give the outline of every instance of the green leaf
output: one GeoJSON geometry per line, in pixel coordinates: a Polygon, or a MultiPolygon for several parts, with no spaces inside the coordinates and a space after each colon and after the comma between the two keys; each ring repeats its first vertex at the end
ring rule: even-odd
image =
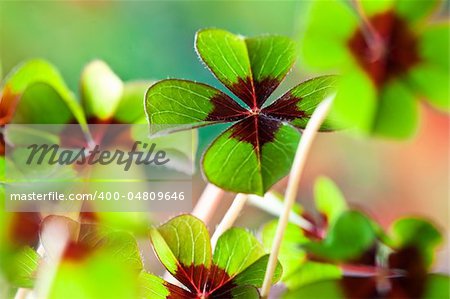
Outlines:
{"type": "Polygon", "coordinates": [[[140,274],[138,279],[140,288],[140,298],[151,299],[163,299],[167,298],[170,294],[170,292],[165,285],[165,281],[161,278],[149,273],[143,271],[140,274]]]}
{"type": "Polygon", "coordinates": [[[106,120],[112,117],[118,106],[123,93],[123,84],[119,77],[111,70],[107,64],[102,61],[97,60],[92,62],[86,66],[81,76],[81,91],[83,104],[87,117],[95,117],[101,120],[106,120]]]}
{"type": "Polygon", "coordinates": [[[60,74],[53,65],[43,60],[29,60],[18,67],[7,76],[3,83],[2,98],[0,106],[0,123],[5,124],[10,122],[14,118],[14,122],[29,123],[66,123],[73,120],[72,117],[82,124],[86,124],[85,118],[80,106],[76,100],[73,94],[66,85],[60,74]]]}
{"type": "MultiPolygon", "coordinates": [[[[259,294],[254,286],[261,286],[267,264],[268,256],[264,256],[264,251],[262,246],[253,235],[243,229],[237,228],[228,229],[218,240],[211,264],[211,247],[209,241],[209,236],[205,226],[201,221],[191,215],[182,215],[172,219],[158,228],[151,231],[151,238],[157,256],[166,267],[186,288],[182,289],[154,277],[146,275],[144,285],[144,293],[149,296],[153,291],[164,289],[171,294],[167,297],[184,298],[191,298],[208,295],[214,298],[246,298],[259,294]]],[[[278,280],[281,275],[281,268],[279,264],[273,281],[278,280]]]]}
{"type": "Polygon", "coordinates": [[[286,285],[289,289],[293,290],[306,285],[317,282],[327,280],[333,279],[337,279],[341,278],[343,274],[341,269],[338,265],[309,261],[304,262],[295,272],[288,276],[283,280],[286,285]]]}
{"type": "Polygon", "coordinates": [[[260,116],[249,117],[233,126],[219,136],[211,145],[204,154],[202,163],[204,173],[210,182],[229,191],[262,195],[275,183],[287,174],[291,167],[300,135],[298,131],[291,127],[267,117],[260,116]]]}
{"type": "Polygon", "coordinates": [[[42,224],[41,242],[46,250],[47,256],[51,259],[55,254],[52,246],[55,241],[54,236],[49,234],[45,227],[51,227],[63,235],[67,233],[70,237],[66,246],[51,288],[49,298],[113,298],[136,298],[139,291],[137,281],[138,274],[143,269],[138,247],[136,241],[132,235],[126,232],[113,230],[93,224],[80,224],[66,217],[58,216],[47,216],[42,224]]]}
{"type": "Polygon", "coordinates": [[[345,211],[338,217],[330,228],[325,239],[321,242],[313,242],[302,245],[307,251],[323,258],[336,261],[346,261],[355,259],[359,257],[367,250],[374,245],[376,238],[376,234],[375,229],[371,222],[362,214],[356,211],[345,211]]]}
{"type": "Polygon", "coordinates": [[[385,137],[401,139],[409,138],[415,133],[418,121],[418,107],[415,101],[417,95],[424,96],[433,106],[445,111],[450,109],[448,82],[450,80],[448,68],[449,35],[448,26],[445,22],[430,25],[423,22],[426,15],[433,11],[438,1],[389,0],[383,1],[360,1],[362,14],[366,15],[373,28],[385,43],[384,47],[391,50],[382,55],[377,55],[376,47],[370,47],[357,8],[354,3],[336,1],[319,1],[313,4],[308,25],[302,42],[305,61],[317,67],[339,70],[343,75],[333,107],[331,117],[341,125],[347,127],[354,127],[361,132],[385,137]],[[387,22],[393,25],[386,27],[387,22]]]}
{"type": "Polygon", "coordinates": [[[139,276],[140,298],[151,299],[179,298],[191,298],[191,294],[187,291],[175,285],[171,284],[156,276],[152,274],[146,272],[142,272],[139,276]]]}
{"type": "MultiPolygon", "coordinates": [[[[288,223],[283,238],[278,257],[283,269],[282,281],[283,281],[298,269],[303,263],[306,257],[305,251],[301,248],[301,244],[308,242],[309,240],[303,233],[300,227],[291,223],[288,223]]],[[[263,244],[266,250],[270,250],[272,246],[278,223],[278,221],[274,220],[263,226],[262,237],[263,244]]]]}
{"type": "Polygon", "coordinates": [[[196,48],[200,57],[219,80],[251,108],[253,109],[261,106],[273,91],[277,87],[293,65],[296,57],[296,46],[294,42],[287,37],[277,36],[264,36],[252,38],[245,38],[220,29],[205,29],[198,32],[196,38],[196,48]]]}
{"type": "Polygon", "coordinates": [[[213,257],[213,263],[222,269],[224,269],[227,274],[232,277],[240,273],[264,255],[265,253],[263,246],[258,241],[255,237],[244,229],[240,228],[231,228],[219,237],[216,246],[213,257]]]}
{"type": "Polygon", "coordinates": [[[34,283],[36,274],[38,269],[40,257],[35,250],[27,246],[25,246],[11,253],[4,257],[0,261],[0,266],[4,275],[7,279],[14,287],[23,288],[33,288],[34,283]]]}
{"type": "MultiPolygon", "coordinates": [[[[234,288],[229,292],[230,294],[232,299],[259,299],[261,298],[257,289],[251,286],[239,286],[234,288]]],[[[225,293],[223,298],[228,298],[228,293],[225,293]]]]}
{"type": "Polygon", "coordinates": [[[147,213],[143,212],[129,212],[125,213],[121,212],[95,212],[94,217],[103,225],[113,228],[127,231],[139,236],[147,236],[148,232],[148,228],[150,227],[151,221],[147,213]]]}
{"type": "Polygon", "coordinates": [[[95,258],[98,255],[111,256],[114,260],[116,264],[122,264],[126,265],[128,269],[133,270],[137,273],[141,271],[143,267],[139,249],[136,240],[133,235],[125,231],[113,229],[96,224],[84,223],[80,223],[67,217],[52,215],[45,217],[41,224],[41,232],[40,239],[46,251],[47,255],[51,257],[55,255],[53,245],[55,241],[54,236],[45,233],[47,227],[55,229],[58,228],[61,230],[61,235],[66,234],[69,236],[69,242],[63,256],[63,260],[71,261],[80,263],[91,258],[95,258]]]}
{"type": "Polygon", "coordinates": [[[272,36],[266,36],[247,38],[245,40],[249,57],[254,87],[254,92],[256,95],[256,106],[261,107],[270,95],[282,81],[289,71],[296,60],[297,52],[296,44],[289,38],[281,36],[272,36]]]}
{"type": "Polygon", "coordinates": [[[426,1],[408,0],[403,0],[399,1],[396,1],[395,5],[395,9],[398,14],[409,21],[414,22],[421,21],[428,16],[430,16],[439,6],[443,2],[440,0],[430,0],[426,1]]]}
{"type": "Polygon", "coordinates": [[[338,86],[338,91],[330,113],[330,117],[343,126],[357,129],[359,132],[368,133],[372,132],[374,119],[376,115],[377,105],[377,95],[376,90],[371,80],[360,70],[354,70],[340,78],[338,86]]]}
{"type": "Polygon", "coordinates": [[[229,122],[235,120],[237,116],[242,116],[246,111],[227,95],[216,89],[207,85],[190,81],[171,79],[160,81],[151,86],[147,92],[146,97],[146,110],[153,134],[162,131],[167,132],[198,127],[213,123],[229,122]]]}
{"type": "Polygon", "coordinates": [[[315,1],[312,6],[308,15],[308,22],[305,31],[299,44],[302,46],[301,51],[303,57],[302,61],[311,67],[328,70],[333,69],[337,66],[347,65],[352,59],[345,45],[345,41],[350,37],[357,25],[358,21],[351,9],[349,9],[343,1],[335,0],[329,1],[315,1]],[[339,20],[338,25],[335,20],[339,20]]]}
{"type": "MultiPolygon", "coordinates": [[[[260,288],[262,286],[268,263],[269,257],[268,253],[257,260],[243,271],[237,275],[232,279],[233,283],[240,285],[249,285],[260,288]]],[[[272,279],[272,283],[275,284],[281,277],[283,272],[282,267],[280,263],[278,263],[276,268],[272,279]]]]}
{"type": "Polygon", "coordinates": [[[72,121],[74,117],[68,106],[63,101],[60,94],[51,86],[45,83],[38,82],[31,85],[24,90],[17,105],[14,117],[11,121],[11,123],[22,123],[51,124],[68,123],[72,121]]]}
{"type": "Polygon", "coordinates": [[[138,297],[139,288],[138,283],[138,273],[131,267],[125,263],[118,263],[114,255],[102,253],[96,254],[80,263],[75,263],[71,261],[64,261],[60,264],[52,285],[49,298],[53,299],[68,298],[82,298],[86,299],[109,298],[125,298],[133,299],[138,297]]]}
{"type": "Polygon", "coordinates": [[[219,80],[250,107],[255,107],[256,101],[252,75],[249,55],[244,37],[233,34],[224,30],[216,29],[205,29],[197,32],[195,44],[197,52],[203,61],[219,80]]]}
{"type": "Polygon", "coordinates": [[[432,264],[434,257],[436,248],[442,241],[442,236],[438,229],[432,224],[426,220],[418,218],[402,218],[393,223],[390,229],[389,234],[392,243],[391,246],[398,249],[409,247],[414,247],[419,250],[427,267],[428,267],[432,264]]]}
{"type": "Polygon", "coordinates": [[[146,124],[145,113],[145,109],[144,104],[145,94],[147,90],[154,82],[152,81],[133,81],[131,82],[126,82],[123,86],[123,91],[121,95],[121,98],[114,114],[114,118],[119,121],[123,123],[139,123],[146,124]]]}
{"type": "Polygon", "coordinates": [[[310,284],[292,291],[289,291],[283,295],[283,299],[313,298],[345,299],[347,297],[336,280],[331,280],[310,284]]]}
{"type": "Polygon", "coordinates": [[[371,1],[363,0],[362,2],[361,0],[361,5],[364,11],[369,17],[380,14],[385,13],[393,9],[395,2],[399,2],[401,1],[391,0],[385,0],[371,1]]]}
{"type": "Polygon", "coordinates": [[[449,68],[449,55],[447,55],[450,50],[449,47],[449,25],[444,23],[430,25],[425,29],[420,40],[420,52],[423,62],[412,69],[407,76],[407,80],[419,95],[423,96],[433,107],[445,111],[450,111],[450,89],[447,83],[450,81],[449,68]]]}
{"type": "MultiPolygon", "coordinates": [[[[299,128],[304,129],[316,107],[326,98],[336,93],[338,77],[336,76],[321,76],[303,82],[292,89],[285,94],[279,99],[269,106],[263,109],[262,112],[281,119],[289,121],[293,125],[299,128]]],[[[322,130],[329,130],[336,128],[336,124],[328,118],[321,127],[322,130]]]]}
{"type": "Polygon", "coordinates": [[[423,65],[411,71],[409,75],[410,80],[414,86],[417,90],[417,93],[421,96],[435,108],[446,112],[450,110],[450,102],[448,99],[450,96],[450,92],[447,83],[450,79],[448,72],[437,67],[430,65],[423,65]]]}
{"type": "Polygon", "coordinates": [[[324,177],[319,177],[316,181],[314,187],[314,192],[315,204],[318,211],[326,217],[329,223],[334,223],[344,211],[346,211],[348,208],[347,204],[343,195],[339,189],[331,179],[324,177]]]}
{"type": "Polygon", "coordinates": [[[450,298],[450,280],[449,276],[445,275],[437,274],[431,274],[427,276],[425,288],[425,292],[422,298],[429,299],[433,299],[450,298]]]}
{"type": "Polygon", "coordinates": [[[156,253],[160,261],[162,262],[169,272],[176,276],[182,274],[184,268],[192,266],[203,266],[208,269],[211,265],[211,248],[209,234],[205,225],[200,220],[193,216],[189,215],[181,215],[170,220],[156,229],[151,229],[151,239],[156,253]]]}
{"type": "MultiPolygon", "coordinates": [[[[140,254],[139,248],[137,244],[136,239],[130,233],[123,231],[113,231],[105,230],[100,236],[95,239],[95,243],[98,248],[99,246],[101,250],[113,255],[115,258],[116,262],[126,263],[130,268],[135,270],[139,272],[143,269],[143,265],[140,254]]],[[[83,241],[82,236],[80,236],[79,241],[83,241]]]]}
{"type": "Polygon", "coordinates": [[[379,100],[378,109],[375,120],[373,129],[373,133],[380,136],[404,139],[413,136],[417,129],[419,114],[418,104],[415,98],[402,82],[393,82],[387,84],[380,93],[379,100]]]}

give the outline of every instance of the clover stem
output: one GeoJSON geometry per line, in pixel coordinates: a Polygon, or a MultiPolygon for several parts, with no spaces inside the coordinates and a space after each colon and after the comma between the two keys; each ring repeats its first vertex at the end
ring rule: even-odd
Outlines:
{"type": "Polygon", "coordinates": [[[376,60],[380,58],[385,53],[385,48],[383,40],[375,29],[364,11],[360,0],[353,0],[354,6],[357,13],[361,21],[361,26],[362,32],[365,38],[368,45],[372,52],[372,59],[376,60]]]}
{"type": "Polygon", "coordinates": [[[261,291],[262,298],[267,298],[269,294],[272,283],[272,278],[276,268],[279,250],[289,218],[291,210],[295,202],[299,184],[305,165],[307,156],[313,141],[328,113],[335,95],[333,95],[328,97],[318,105],[311,117],[304,131],[296,152],[287,187],[285,194],[284,205],[282,213],[280,216],[273,242],[267,267],[261,291]]]}
{"type": "Polygon", "coordinates": [[[237,194],[228,210],[217,227],[211,239],[211,243],[213,250],[215,247],[218,239],[227,229],[231,228],[237,218],[242,210],[247,200],[248,196],[245,194],[240,193],[237,194]]]}
{"type": "Polygon", "coordinates": [[[199,199],[196,204],[191,214],[195,216],[201,220],[207,225],[210,221],[216,210],[219,203],[225,192],[225,191],[221,189],[210,183],[208,183],[199,199]]]}
{"type": "MultiPolygon", "coordinates": [[[[281,214],[283,209],[283,201],[278,199],[277,196],[273,192],[269,191],[263,197],[255,195],[249,195],[248,199],[248,203],[270,214],[277,216],[281,214]]],[[[314,226],[311,222],[295,212],[291,211],[289,218],[289,222],[297,225],[306,231],[314,231],[314,226]]]]}

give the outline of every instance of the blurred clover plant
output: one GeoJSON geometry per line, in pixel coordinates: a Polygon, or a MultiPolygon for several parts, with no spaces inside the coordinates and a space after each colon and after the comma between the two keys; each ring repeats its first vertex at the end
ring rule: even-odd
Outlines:
{"type": "Polygon", "coordinates": [[[138,297],[138,277],[143,268],[143,265],[136,240],[133,235],[128,232],[90,223],[80,223],[64,216],[47,216],[41,224],[40,237],[46,254],[45,258],[41,263],[37,278],[41,279],[47,275],[52,262],[59,260],[59,264],[48,293],[48,298],[128,298],[132,299],[138,297]],[[63,250],[59,252],[59,242],[68,238],[63,250]]]}
{"type": "MultiPolygon", "coordinates": [[[[254,236],[244,229],[240,228],[232,228],[228,230],[219,238],[213,254],[207,228],[203,222],[191,215],[181,215],[156,228],[152,229],[150,234],[154,250],[159,259],[166,268],[184,287],[180,287],[165,281],[153,275],[143,272],[140,278],[143,298],[155,298],[156,293],[162,298],[260,298],[257,288],[261,287],[268,259],[263,247],[254,236]]],[[[274,278],[274,283],[281,277],[282,267],[278,265],[274,278]]]]}
{"type": "MultiPolygon", "coordinates": [[[[435,258],[435,251],[442,241],[442,235],[436,227],[425,219],[411,217],[397,219],[387,233],[374,221],[364,214],[349,208],[341,192],[330,179],[322,177],[317,180],[315,187],[315,202],[319,217],[314,217],[302,210],[303,217],[310,220],[313,225],[312,229],[305,230],[294,224],[289,224],[282,242],[279,258],[283,268],[282,282],[286,284],[288,290],[283,298],[373,298],[445,298],[449,291],[450,281],[448,276],[428,273],[435,258]]],[[[271,221],[263,227],[263,243],[266,248],[270,248],[274,237],[277,221],[271,221]]]]}
{"type": "MultiPolygon", "coordinates": [[[[3,180],[5,173],[5,138],[8,124],[57,124],[58,131],[54,137],[55,142],[64,145],[72,145],[83,146],[93,139],[100,144],[104,132],[95,132],[96,127],[90,124],[147,124],[143,107],[143,99],[146,90],[151,81],[147,80],[124,82],[102,61],[94,61],[87,65],[82,73],[80,81],[80,101],[69,89],[57,69],[51,64],[44,60],[37,59],[25,62],[13,70],[3,81],[0,108],[0,173],[3,180]],[[68,134],[61,124],[80,124],[82,131],[68,134]]],[[[194,153],[197,143],[197,133],[181,132],[177,134],[155,138],[151,141],[176,157],[177,163],[173,163],[179,171],[192,173],[194,166],[194,153]],[[180,146],[180,140],[190,139],[186,146],[180,146]]],[[[87,217],[105,222],[126,227],[143,234],[149,225],[147,217],[136,213],[130,213],[126,216],[121,213],[93,213],[87,217]]],[[[20,144],[8,144],[11,151],[21,151],[20,144]]],[[[56,173],[60,176],[76,177],[70,174],[70,169],[56,173]]],[[[17,170],[20,174],[20,168],[28,165],[12,165],[7,171],[17,170]]],[[[52,175],[55,171],[44,171],[43,177],[52,175]]],[[[135,131],[131,131],[132,138],[135,131]]]]}
{"type": "MultiPolygon", "coordinates": [[[[0,231],[0,269],[12,288],[32,288],[40,258],[35,249],[42,240],[38,239],[42,218],[41,214],[36,212],[14,212],[8,213],[4,210],[5,192],[5,154],[6,146],[14,153],[22,150],[19,144],[15,144],[5,138],[8,134],[8,124],[55,124],[59,128],[64,128],[63,124],[80,124],[83,133],[75,136],[67,136],[64,131],[55,132],[54,141],[60,144],[70,139],[83,145],[96,136],[95,132],[90,131],[88,124],[146,124],[143,106],[143,98],[150,81],[138,81],[123,83],[104,62],[95,61],[86,66],[81,77],[81,98],[79,102],[74,93],[70,91],[57,69],[47,61],[38,59],[28,61],[18,66],[2,81],[0,108],[0,176],[2,180],[0,187],[0,200],[2,204],[0,211],[0,220],[2,224],[0,231]]],[[[100,223],[107,226],[125,229],[139,235],[145,235],[150,225],[150,219],[146,213],[82,212],[79,221],[100,223]]],[[[180,166],[177,170],[192,169],[193,161],[192,147],[186,148],[178,144],[180,138],[194,138],[190,144],[196,146],[196,132],[192,133],[181,132],[172,136],[164,136],[153,140],[162,148],[179,153],[179,162],[188,166],[180,166]]],[[[24,165],[14,165],[8,171],[19,169],[24,165]]],[[[48,171],[45,176],[52,172],[48,171]]]]}
{"type": "MultiPolygon", "coordinates": [[[[77,123],[81,125],[85,134],[73,137],[80,139],[72,142],[87,143],[92,138],[96,139],[96,132],[89,131],[88,124],[145,124],[146,120],[142,104],[145,91],[150,81],[135,81],[123,83],[103,61],[95,61],[86,66],[82,74],[80,82],[81,89],[80,93],[81,101],[77,100],[73,93],[68,89],[56,68],[46,61],[40,60],[31,60],[19,66],[6,77],[2,85],[2,95],[0,105],[1,145],[0,149],[1,159],[0,165],[4,167],[5,139],[5,124],[64,124],[77,123]]],[[[175,142],[184,137],[194,138],[193,145],[197,143],[196,134],[188,134],[180,133],[174,136],[157,138],[153,140],[166,149],[178,151],[185,159],[179,161],[193,166],[192,153],[192,147],[184,148],[175,142]]],[[[64,136],[63,130],[58,138],[61,144],[72,136],[64,136]]],[[[180,167],[180,169],[192,169],[192,167],[180,167]]],[[[4,171],[2,167],[2,176],[4,171]]]]}
{"type": "MultiPolygon", "coordinates": [[[[335,76],[323,76],[306,81],[293,88],[271,104],[264,107],[266,101],[288,73],[295,61],[297,47],[293,41],[285,37],[268,35],[259,37],[247,38],[218,29],[207,29],[196,32],[195,45],[198,55],[218,80],[222,82],[241,102],[236,101],[224,93],[210,86],[192,81],[173,79],[159,81],[150,87],[146,95],[146,108],[149,122],[155,134],[184,130],[219,123],[235,123],[216,138],[203,155],[202,165],[205,176],[212,183],[226,190],[242,193],[264,194],[271,186],[287,174],[291,166],[300,136],[299,129],[304,129],[315,107],[324,99],[334,93],[335,76]],[[171,129],[167,130],[167,125],[171,125],[171,129]],[[163,128],[157,127],[164,124],[163,128]]],[[[331,130],[333,125],[328,121],[322,126],[322,130],[331,130]]]]}
{"type": "Polygon", "coordinates": [[[449,110],[449,24],[448,19],[439,18],[436,13],[440,0],[418,1],[396,0],[382,0],[378,1],[364,0],[347,1],[331,0],[329,1],[314,1],[308,15],[308,22],[301,41],[303,58],[306,64],[328,71],[332,69],[340,71],[342,76],[332,112],[333,118],[347,126],[355,127],[361,131],[376,135],[394,138],[408,138],[415,133],[419,117],[418,103],[417,98],[422,98],[433,107],[443,111],[449,110]]]}

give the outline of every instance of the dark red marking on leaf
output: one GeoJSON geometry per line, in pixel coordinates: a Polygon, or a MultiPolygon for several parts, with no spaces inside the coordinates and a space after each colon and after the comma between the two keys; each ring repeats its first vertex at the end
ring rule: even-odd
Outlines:
{"type": "Polygon", "coordinates": [[[256,149],[261,149],[263,145],[274,140],[277,131],[281,125],[281,123],[278,119],[271,118],[261,114],[256,114],[248,117],[231,127],[231,137],[240,141],[249,143],[256,149]]]}
{"type": "Polygon", "coordinates": [[[355,264],[366,265],[374,265],[376,264],[377,246],[375,243],[370,248],[363,252],[360,256],[353,260],[353,261],[355,264]]]}
{"type": "Polygon", "coordinates": [[[253,110],[257,108],[258,107],[257,102],[256,94],[254,85],[253,84],[253,80],[249,77],[244,78],[246,79],[238,78],[238,82],[230,86],[229,85],[229,89],[245,103],[249,108],[253,110]]]}
{"type": "Polygon", "coordinates": [[[260,81],[255,81],[254,85],[255,87],[256,96],[257,102],[257,107],[260,109],[267,99],[273,92],[278,86],[281,82],[280,80],[274,78],[268,77],[260,81]]]}
{"type": "Polygon", "coordinates": [[[407,247],[393,253],[389,257],[389,269],[379,269],[378,274],[365,277],[344,277],[341,281],[341,285],[345,293],[348,298],[387,298],[398,299],[421,298],[424,294],[427,277],[427,270],[423,261],[423,258],[418,249],[414,247],[407,247]],[[386,289],[380,288],[380,284],[384,278],[387,282],[386,289]]]}
{"type": "Polygon", "coordinates": [[[225,293],[236,286],[233,282],[231,277],[222,269],[215,265],[211,265],[211,267],[207,268],[203,265],[198,265],[196,266],[193,265],[189,266],[179,266],[174,276],[190,291],[187,292],[189,297],[181,297],[187,294],[183,292],[181,294],[177,293],[173,295],[176,297],[168,297],[171,298],[226,298],[224,297],[214,295],[225,293]]]}
{"type": "Polygon", "coordinates": [[[208,117],[204,120],[209,121],[235,121],[241,119],[247,115],[248,115],[249,111],[241,106],[236,102],[232,99],[223,93],[219,93],[213,97],[210,100],[214,107],[213,111],[209,113],[208,117]]]}
{"type": "Polygon", "coordinates": [[[38,243],[39,237],[41,218],[40,214],[36,212],[14,212],[12,215],[9,232],[9,237],[12,242],[17,245],[23,245],[34,246],[38,243]]]}
{"type": "Polygon", "coordinates": [[[0,156],[5,156],[6,149],[6,145],[3,133],[0,133],[0,156]]]}
{"type": "Polygon", "coordinates": [[[345,277],[341,279],[340,284],[347,298],[365,298],[369,299],[382,298],[387,298],[379,295],[377,291],[376,278],[372,277],[345,277]]]}
{"type": "Polygon", "coordinates": [[[93,248],[89,246],[82,242],[76,242],[72,241],[67,244],[63,254],[63,259],[67,261],[79,262],[85,259],[92,253],[93,249],[93,248]]]}
{"type": "Polygon", "coordinates": [[[239,78],[237,83],[230,86],[230,90],[244,102],[251,110],[255,111],[260,108],[280,83],[280,80],[273,78],[267,77],[260,81],[253,81],[250,77],[244,78],[246,79],[239,78]]]}
{"type": "Polygon", "coordinates": [[[396,279],[396,283],[409,297],[407,298],[420,298],[423,293],[425,289],[425,284],[426,280],[427,270],[422,256],[418,249],[414,247],[406,247],[394,253],[389,256],[389,267],[394,268],[401,269],[406,271],[406,276],[396,279]]]}
{"type": "Polygon", "coordinates": [[[353,36],[349,39],[347,44],[350,50],[358,62],[375,84],[379,88],[395,77],[399,77],[406,73],[413,66],[420,62],[417,37],[408,27],[407,23],[393,11],[389,11],[372,16],[369,21],[373,28],[377,33],[382,41],[382,45],[377,46],[376,41],[368,42],[365,33],[366,29],[361,27],[357,29],[353,36]]]}
{"type": "Polygon", "coordinates": [[[196,298],[188,291],[175,285],[171,284],[167,282],[164,282],[164,286],[168,289],[170,293],[169,294],[166,298],[167,299],[187,299],[196,298]]]}
{"type": "Polygon", "coordinates": [[[305,236],[312,240],[319,241],[323,240],[325,237],[326,230],[327,228],[327,224],[318,221],[309,213],[305,211],[301,214],[301,216],[312,224],[312,228],[309,229],[299,228],[305,236]]]}
{"type": "Polygon", "coordinates": [[[99,222],[99,217],[96,212],[85,211],[81,211],[83,212],[80,212],[80,222],[83,223],[95,223],[99,222]]]}
{"type": "Polygon", "coordinates": [[[297,105],[302,99],[294,96],[288,92],[279,99],[267,107],[262,109],[261,113],[287,121],[290,121],[295,119],[302,118],[307,116],[305,112],[298,109],[297,105]]]}
{"type": "Polygon", "coordinates": [[[0,125],[2,126],[8,124],[12,119],[19,100],[21,95],[12,93],[11,89],[6,86],[3,91],[2,98],[1,96],[0,103],[0,125]]]}

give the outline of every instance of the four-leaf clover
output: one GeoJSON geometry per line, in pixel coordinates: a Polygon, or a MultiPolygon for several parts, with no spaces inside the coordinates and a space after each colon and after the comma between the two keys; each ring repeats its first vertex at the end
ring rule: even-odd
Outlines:
{"type": "MultiPolygon", "coordinates": [[[[211,183],[230,191],[246,193],[263,194],[289,171],[300,136],[298,129],[303,129],[315,108],[323,99],[333,93],[333,85],[336,79],[332,76],[323,76],[304,82],[290,90],[270,105],[262,106],[290,70],[295,60],[297,50],[295,44],[289,38],[278,36],[265,36],[253,38],[245,38],[217,28],[198,31],[195,43],[199,56],[216,77],[243,102],[243,106],[226,94],[210,86],[192,81],[174,79],[162,80],[150,87],[146,96],[146,109],[153,131],[175,131],[219,123],[235,123],[218,137],[208,148],[203,157],[203,172],[211,183]]],[[[328,122],[321,127],[325,130],[332,128],[328,122]]]]}
{"type": "Polygon", "coordinates": [[[338,69],[342,74],[332,112],[333,118],[347,126],[355,127],[362,131],[393,138],[408,138],[416,131],[419,115],[417,97],[422,97],[434,107],[446,111],[450,109],[449,92],[449,22],[430,21],[428,17],[434,12],[439,1],[435,0],[424,1],[386,0],[375,1],[367,0],[354,1],[354,7],[344,1],[315,1],[309,15],[309,22],[301,43],[304,60],[311,66],[326,69],[338,69]]]}
{"type": "MultiPolygon", "coordinates": [[[[208,231],[203,222],[191,215],[182,215],[172,219],[159,227],[151,229],[151,240],[157,256],[166,268],[185,287],[182,288],[153,275],[146,273],[141,274],[142,294],[143,298],[184,298],[188,299],[205,298],[259,298],[257,287],[261,287],[269,257],[265,252],[263,247],[252,234],[241,228],[232,228],[226,231],[218,240],[213,254],[208,231]]],[[[274,283],[281,277],[281,266],[278,265],[274,277],[274,283]]]]}

